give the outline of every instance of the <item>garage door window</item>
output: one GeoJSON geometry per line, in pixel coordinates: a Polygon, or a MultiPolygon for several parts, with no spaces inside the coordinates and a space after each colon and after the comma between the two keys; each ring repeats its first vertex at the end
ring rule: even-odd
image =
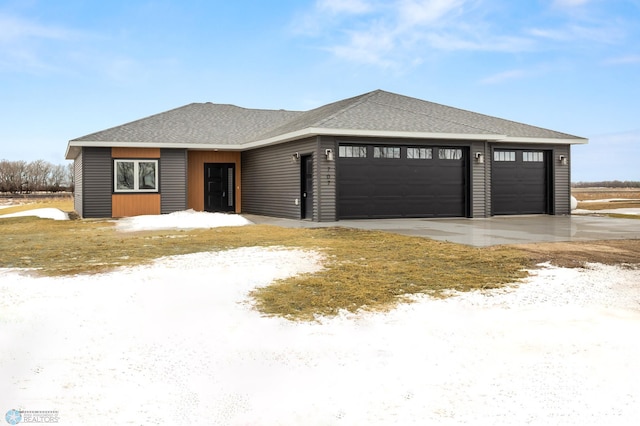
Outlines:
{"type": "Polygon", "coordinates": [[[494,161],[499,162],[515,162],[516,160],[516,155],[515,151],[495,151],[494,154],[494,161]]]}
{"type": "Polygon", "coordinates": [[[348,158],[367,158],[367,147],[363,146],[345,146],[339,146],[339,157],[348,158]]]}
{"type": "Polygon", "coordinates": [[[450,160],[458,160],[462,159],[463,153],[462,149],[445,148],[441,148],[440,150],[439,148],[439,159],[450,160]]]}
{"type": "Polygon", "coordinates": [[[374,147],[374,158],[400,159],[400,147],[374,147]]]}
{"type": "Polygon", "coordinates": [[[524,152],[523,153],[523,162],[543,162],[544,160],[543,152],[530,152],[526,151],[524,152]]]}
{"type": "Polygon", "coordinates": [[[407,148],[407,159],[432,159],[432,148],[418,148],[411,147],[407,148]]]}

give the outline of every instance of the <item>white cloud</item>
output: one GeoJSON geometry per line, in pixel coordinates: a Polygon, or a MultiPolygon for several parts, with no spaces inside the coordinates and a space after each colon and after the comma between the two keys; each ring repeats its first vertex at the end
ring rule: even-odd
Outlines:
{"type": "Polygon", "coordinates": [[[554,6],[560,7],[563,8],[568,8],[577,7],[585,5],[591,1],[592,0],[554,0],[553,2],[554,6]]]}
{"type": "Polygon", "coordinates": [[[419,25],[430,25],[436,23],[462,7],[466,0],[402,0],[397,4],[400,23],[403,26],[411,27],[419,25]]]}
{"type": "Polygon", "coordinates": [[[562,42],[581,41],[587,40],[602,43],[614,43],[620,40],[623,36],[619,28],[606,24],[602,26],[590,26],[571,24],[564,27],[544,29],[545,28],[533,28],[526,30],[526,33],[536,37],[562,42]]]}
{"type": "Polygon", "coordinates": [[[54,63],[57,63],[54,44],[67,43],[78,37],[79,33],[62,27],[42,25],[38,23],[22,19],[18,17],[0,14],[0,69],[4,70],[36,72],[58,70],[62,68],[54,63]]]}
{"type": "Polygon", "coordinates": [[[632,54],[630,55],[622,56],[618,57],[610,58],[603,62],[606,65],[613,65],[636,64],[640,64],[640,54],[632,54]]]}
{"type": "Polygon", "coordinates": [[[502,72],[489,76],[481,80],[481,84],[486,84],[488,85],[501,83],[505,81],[519,79],[523,78],[530,74],[528,71],[520,69],[515,69],[502,72]]]}
{"type": "Polygon", "coordinates": [[[379,28],[373,28],[367,31],[354,31],[350,33],[348,43],[329,48],[336,56],[357,62],[364,63],[373,64],[384,67],[390,67],[394,65],[393,61],[387,58],[388,54],[393,51],[396,45],[396,41],[392,32],[379,28]]]}
{"type": "Polygon", "coordinates": [[[373,8],[372,4],[364,0],[319,0],[316,4],[317,8],[322,11],[327,11],[333,14],[347,13],[348,14],[361,14],[369,12],[373,8]]]}
{"type": "Polygon", "coordinates": [[[73,32],[66,29],[52,26],[46,26],[14,17],[5,15],[0,15],[0,43],[6,43],[15,42],[23,39],[32,38],[38,38],[62,40],[72,38],[73,32]]]}

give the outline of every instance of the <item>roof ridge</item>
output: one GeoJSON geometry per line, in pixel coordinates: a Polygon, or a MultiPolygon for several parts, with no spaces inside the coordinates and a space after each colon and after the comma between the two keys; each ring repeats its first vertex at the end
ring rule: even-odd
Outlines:
{"type": "MultiPolygon", "coordinates": [[[[524,123],[517,121],[494,116],[482,113],[475,112],[467,109],[446,105],[439,103],[411,97],[406,95],[394,94],[394,95],[416,100],[420,102],[427,103],[443,108],[459,111],[466,113],[489,118],[494,120],[498,120],[515,124],[552,132],[572,137],[573,138],[580,138],[577,136],[562,132],[553,130],[539,126],[524,123]]],[[[380,101],[375,101],[374,99],[373,103],[400,110],[422,115],[453,123],[470,128],[481,130],[488,132],[495,133],[494,130],[486,128],[486,126],[477,126],[441,117],[396,106],[387,104],[380,101]]]]}
{"type": "Polygon", "coordinates": [[[114,126],[76,138],[71,140],[73,141],[85,139],[94,135],[105,132],[109,131],[136,123],[155,117],[166,114],[195,105],[203,105],[204,103],[193,102],[169,110],[158,113],[153,114],[134,120],[118,125],[114,126]]]}
{"type": "MultiPolygon", "coordinates": [[[[471,125],[454,120],[447,119],[443,117],[439,117],[435,115],[396,106],[374,100],[373,103],[398,110],[404,111],[437,119],[438,120],[445,121],[466,127],[474,129],[482,130],[488,132],[493,132],[492,130],[477,126],[471,125]]],[[[471,111],[466,110],[428,101],[421,100],[416,98],[412,98],[420,101],[429,103],[443,107],[450,108],[472,113],[471,111]]],[[[481,114],[490,117],[492,117],[487,115],[481,114]]],[[[403,95],[397,95],[400,96],[405,96],[403,95]]]]}
{"type": "MultiPolygon", "coordinates": [[[[338,116],[363,103],[366,99],[370,98],[374,94],[382,91],[378,89],[373,91],[360,95],[350,98],[356,101],[349,105],[339,110],[328,116],[316,123],[317,126],[321,126],[324,123],[338,116]]],[[[335,103],[339,102],[343,102],[350,99],[348,99],[334,102],[335,103]]],[[[319,108],[330,105],[332,104],[328,104],[320,107],[319,108]]]]}

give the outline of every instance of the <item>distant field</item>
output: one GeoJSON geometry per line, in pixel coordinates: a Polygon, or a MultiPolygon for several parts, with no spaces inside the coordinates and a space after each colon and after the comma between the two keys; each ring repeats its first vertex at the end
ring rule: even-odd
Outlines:
{"type": "Polygon", "coordinates": [[[640,188],[571,188],[572,195],[579,201],[578,208],[590,210],[596,210],[622,208],[640,208],[640,188]],[[594,202],[593,200],[614,200],[612,201],[594,202]]]}
{"type": "Polygon", "coordinates": [[[588,200],[611,199],[619,198],[622,199],[635,199],[640,200],[640,188],[572,188],[571,191],[572,195],[579,201],[588,200]]]}

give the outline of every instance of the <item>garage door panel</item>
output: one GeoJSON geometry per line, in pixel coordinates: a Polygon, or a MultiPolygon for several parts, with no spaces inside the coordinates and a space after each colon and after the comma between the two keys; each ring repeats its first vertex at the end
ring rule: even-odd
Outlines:
{"type": "Polygon", "coordinates": [[[529,214],[548,214],[549,186],[547,181],[548,171],[548,154],[541,154],[535,157],[542,161],[523,161],[524,157],[529,150],[495,150],[500,153],[514,153],[510,156],[494,154],[492,165],[492,198],[493,214],[498,215],[529,214]],[[497,161],[498,158],[511,158],[511,161],[497,161]]]}
{"type": "MultiPolygon", "coordinates": [[[[357,218],[437,217],[458,217],[466,215],[467,196],[466,181],[467,170],[466,158],[453,160],[441,160],[437,158],[407,159],[406,147],[401,147],[401,158],[372,158],[372,147],[369,145],[369,158],[338,158],[338,210],[340,219],[357,218]]],[[[436,158],[437,148],[431,147],[436,158]]]]}

